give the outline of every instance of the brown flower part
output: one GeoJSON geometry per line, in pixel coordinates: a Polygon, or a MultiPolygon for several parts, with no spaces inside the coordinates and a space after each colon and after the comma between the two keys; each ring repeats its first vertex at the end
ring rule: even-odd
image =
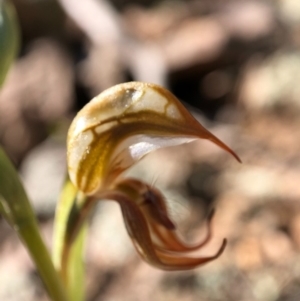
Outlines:
{"type": "Polygon", "coordinates": [[[88,103],[77,115],[73,121],[68,133],[67,149],[68,157],[68,167],[70,178],[76,187],[88,195],[92,195],[106,188],[114,182],[117,177],[148,153],[159,148],[187,143],[199,138],[210,140],[231,154],[239,161],[238,156],[226,145],[202,126],[185,108],[176,97],[167,90],[157,85],[138,82],[130,82],[115,86],[103,92],[88,103]]]}
{"type": "Polygon", "coordinates": [[[143,259],[153,266],[166,270],[183,270],[192,269],[204,264],[215,259],[221,255],[226,245],[226,240],[224,239],[222,244],[216,254],[206,257],[192,257],[185,255],[187,253],[198,250],[208,243],[212,235],[211,222],[213,215],[213,210],[208,219],[208,231],[204,240],[194,245],[189,245],[183,242],[176,233],[176,227],[169,217],[164,197],[156,188],[135,179],[128,178],[120,181],[114,188],[114,191],[108,192],[107,196],[115,200],[120,203],[127,230],[132,240],[137,251],[143,259]]]}
{"type": "Polygon", "coordinates": [[[202,126],[183,106],[175,96],[165,89],[154,84],[131,82],[118,85],[107,90],[96,97],[81,110],[73,121],[68,134],[68,167],[70,178],[76,188],[87,196],[77,227],[87,215],[95,200],[108,199],[115,200],[120,204],[128,232],[138,252],[144,260],[157,267],[167,270],[181,270],[194,268],[220,256],[226,245],[225,238],[216,255],[208,257],[190,257],[185,254],[199,249],[209,241],[212,235],[211,226],[212,213],[208,220],[208,233],[203,241],[195,245],[189,245],[183,242],[176,233],[176,227],[169,217],[164,197],[156,188],[135,179],[123,179],[121,174],[148,153],[159,148],[187,143],[199,138],[210,140],[231,154],[239,161],[239,157],[226,145],[202,126]]]}

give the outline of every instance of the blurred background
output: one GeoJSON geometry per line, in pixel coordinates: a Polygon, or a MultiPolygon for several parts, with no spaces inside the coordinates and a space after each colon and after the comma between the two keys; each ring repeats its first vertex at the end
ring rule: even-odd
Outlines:
{"type": "MultiPolygon", "coordinates": [[[[188,240],[196,241],[205,235],[206,218],[211,208],[217,209],[213,222],[214,236],[211,243],[199,253],[207,256],[216,252],[223,238],[227,236],[228,244],[223,255],[217,260],[201,268],[185,272],[165,272],[152,268],[139,258],[128,237],[117,205],[103,202],[98,207],[93,217],[86,250],[87,282],[87,301],[128,301],[177,301],[296,301],[300,299],[300,106],[300,0],[111,0],[13,0],[18,16],[21,33],[20,52],[0,92],[0,141],[19,170],[32,201],[45,239],[50,249],[55,205],[66,171],[65,139],[68,127],[76,112],[93,97],[105,89],[118,83],[132,80],[152,82],[166,86],[188,107],[198,120],[237,152],[244,164],[239,163],[209,142],[201,141],[152,153],[140,162],[131,173],[160,187],[168,196],[171,214],[188,240]]],[[[14,233],[0,216],[0,301],[49,300],[33,265],[25,250],[14,233]]]]}

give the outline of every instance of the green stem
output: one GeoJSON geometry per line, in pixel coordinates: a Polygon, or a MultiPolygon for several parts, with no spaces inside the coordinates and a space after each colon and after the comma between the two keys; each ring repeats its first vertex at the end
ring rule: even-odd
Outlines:
{"type": "Polygon", "coordinates": [[[85,241],[87,230],[87,223],[81,229],[78,234],[71,246],[67,259],[68,264],[67,269],[67,284],[68,292],[70,300],[75,301],[83,301],[85,297],[85,281],[84,283],[85,277],[85,272],[83,258],[84,249],[85,241]]]}
{"type": "Polygon", "coordinates": [[[30,254],[31,255],[42,278],[50,296],[53,301],[67,301],[68,299],[64,288],[61,280],[58,274],[53,265],[48,251],[45,246],[37,228],[37,224],[30,222],[32,223],[27,223],[23,226],[18,228],[17,231],[22,240],[24,241],[30,254]]]}
{"type": "Polygon", "coordinates": [[[60,275],[68,294],[69,299],[73,301],[80,301],[84,300],[84,266],[83,262],[84,244],[86,236],[86,227],[85,226],[77,228],[76,235],[72,232],[71,237],[69,235],[70,227],[77,217],[81,203],[85,201],[85,196],[78,191],[71,182],[67,179],[61,194],[56,211],[54,233],[54,240],[53,257],[54,263],[60,275]]]}

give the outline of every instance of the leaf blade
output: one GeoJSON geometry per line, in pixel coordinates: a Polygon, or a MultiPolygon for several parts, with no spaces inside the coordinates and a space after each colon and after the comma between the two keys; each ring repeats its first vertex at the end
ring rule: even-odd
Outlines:
{"type": "Polygon", "coordinates": [[[0,146],[0,212],[17,233],[20,238],[23,242],[36,265],[37,268],[53,301],[66,301],[67,297],[61,280],[53,265],[47,249],[42,239],[38,228],[38,224],[32,208],[22,184],[17,173],[12,164],[0,146]]]}

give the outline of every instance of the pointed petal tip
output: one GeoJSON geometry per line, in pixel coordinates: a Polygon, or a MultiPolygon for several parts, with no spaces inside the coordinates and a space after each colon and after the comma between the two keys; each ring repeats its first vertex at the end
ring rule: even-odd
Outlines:
{"type": "Polygon", "coordinates": [[[228,152],[230,154],[240,163],[242,163],[242,161],[239,157],[233,150],[220,140],[216,137],[214,135],[210,135],[208,139],[220,147],[224,150],[228,152]]]}
{"type": "Polygon", "coordinates": [[[232,150],[230,148],[229,152],[238,162],[242,164],[243,163],[239,156],[232,150]]]}
{"type": "Polygon", "coordinates": [[[215,256],[215,258],[218,258],[224,251],[226,247],[227,243],[227,239],[225,237],[222,242],[222,244],[220,248],[215,256]]]}

